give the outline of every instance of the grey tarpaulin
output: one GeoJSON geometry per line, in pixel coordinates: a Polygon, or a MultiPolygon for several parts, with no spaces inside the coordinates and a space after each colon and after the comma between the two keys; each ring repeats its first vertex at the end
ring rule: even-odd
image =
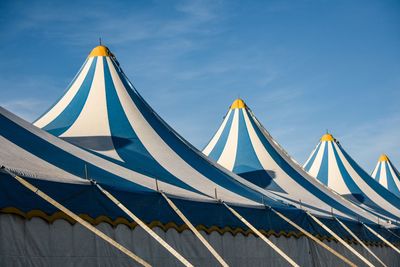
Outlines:
{"type": "MultiPolygon", "coordinates": [[[[57,220],[50,224],[39,217],[27,220],[19,216],[10,214],[0,214],[0,266],[55,266],[59,267],[68,266],[134,266],[134,262],[130,259],[98,238],[78,224],[73,225],[62,219],[57,220]]],[[[270,248],[264,245],[263,241],[253,235],[245,236],[241,234],[233,235],[229,233],[221,235],[215,231],[209,235],[201,232],[206,238],[231,266],[287,266],[286,262],[270,248]]],[[[155,266],[181,266],[180,263],[140,228],[131,229],[125,225],[121,224],[114,228],[106,223],[100,223],[97,227],[135,253],[155,266]]],[[[305,237],[297,238],[275,237],[271,235],[270,240],[286,251],[294,260],[302,266],[337,266],[338,262],[337,258],[305,237]]],[[[159,228],[153,228],[159,235],[179,251],[196,266],[218,266],[216,261],[189,230],[178,233],[174,228],[165,232],[159,228]]],[[[389,266],[399,266],[400,256],[388,247],[371,246],[372,250],[389,266]]],[[[361,266],[363,265],[341,245],[335,242],[324,242],[361,266]]],[[[374,259],[359,245],[351,245],[374,263],[374,259]]]]}

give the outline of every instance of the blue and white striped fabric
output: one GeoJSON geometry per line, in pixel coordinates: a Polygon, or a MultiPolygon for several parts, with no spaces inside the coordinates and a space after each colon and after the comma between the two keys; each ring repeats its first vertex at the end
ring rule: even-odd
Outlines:
{"type": "Polygon", "coordinates": [[[254,184],[274,194],[298,207],[305,208],[315,213],[334,213],[341,216],[345,216],[345,214],[356,216],[365,216],[365,210],[362,208],[349,202],[339,195],[333,192],[317,181],[301,168],[279,145],[263,127],[242,99],[238,99],[233,102],[221,125],[207,146],[204,148],[203,153],[227,169],[234,172],[254,184]]]}
{"type": "Polygon", "coordinates": [[[400,199],[395,195],[382,186],[364,171],[345,151],[336,139],[330,134],[324,134],[320,141],[304,165],[304,169],[310,173],[314,177],[324,184],[340,194],[367,207],[372,208],[373,211],[387,216],[391,218],[400,218],[400,199]]]}
{"type": "Polygon", "coordinates": [[[114,55],[105,46],[99,46],[93,50],[63,96],[45,113],[34,124],[52,134],[81,147],[115,164],[162,183],[169,184],[182,189],[212,197],[216,195],[220,198],[232,203],[252,204],[259,203],[262,198],[261,194],[242,184],[248,182],[237,176],[233,176],[209,160],[180,136],[158,116],[144,100],[126,77],[114,55]]]}
{"type": "Polygon", "coordinates": [[[381,155],[377,164],[374,170],[373,171],[371,176],[383,186],[393,193],[400,197],[400,174],[398,170],[397,170],[390,160],[387,155],[381,155]]]}

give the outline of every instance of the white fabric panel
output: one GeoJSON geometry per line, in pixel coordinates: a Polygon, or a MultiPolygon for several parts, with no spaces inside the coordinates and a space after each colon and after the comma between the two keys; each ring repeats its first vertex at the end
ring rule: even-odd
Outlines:
{"type": "Polygon", "coordinates": [[[210,180],[205,176],[200,173],[191,166],[184,160],[170,147],[163,140],[151,126],[143,116],[138,108],[132,100],[129,95],[112,64],[111,60],[107,58],[108,63],[110,67],[110,71],[117,93],[119,99],[125,113],[132,127],[147,150],[155,159],[159,164],[176,177],[196,189],[210,196],[214,196],[215,188],[217,188],[219,198],[223,199],[228,202],[234,202],[252,205],[257,204],[250,200],[232,192],[222,187],[210,180]]]}
{"type": "Polygon", "coordinates": [[[333,142],[323,142],[328,149],[328,187],[331,188],[340,194],[351,194],[351,192],[347,186],[341,173],[338,166],[334,152],[333,146],[333,142]]]}
{"type": "MultiPolygon", "coordinates": [[[[77,224],[72,225],[66,221],[57,220],[51,225],[39,218],[27,220],[15,215],[5,214],[0,214],[0,266],[82,266],[87,267],[96,266],[136,266],[134,262],[106,243],[96,239],[93,234],[77,224]]],[[[210,235],[204,235],[213,246],[231,266],[288,266],[285,262],[270,248],[258,238],[252,235],[246,237],[241,234],[233,236],[229,233],[221,235],[213,231],[210,235]]],[[[114,228],[104,222],[97,227],[155,266],[181,266],[172,256],[139,227],[132,230],[124,225],[119,225],[114,228]]],[[[277,238],[271,236],[270,240],[276,244],[290,255],[300,266],[343,266],[343,263],[327,251],[304,237],[298,239],[281,237],[277,238]]],[[[173,229],[169,229],[166,233],[155,227],[156,232],[170,244],[176,248],[196,266],[217,266],[215,260],[204,248],[189,230],[179,233],[173,229]]],[[[374,247],[370,248],[389,266],[397,266],[400,261],[400,256],[388,247],[374,247]]],[[[324,242],[357,263],[356,259],[337,242],[324,242]]],[[[370,260],[374,261],[360,246],[351,245],[370,260]]]]}
{"type": "Polygon", "coordinates": [[[34,125],[40,128],[44,127],[54,120],[54,119],[60,115],[62,111],[66,108],[75,96],[82,84],[86,76],[93,61],[93,58],[88,58],[82,67],[82,71],[75,81],[71,86],[64,96],[57,102],[51,110],[50,110],[42,117],[35,122],[34,125]]]}
{"type": "Polygon", "coordinates": [[[382,164],[380,176],[380,181],[379,181],[381,185],[382,185],[386,188],[388,188],[387,173],[386,164],[382,164]]]}
{"type": "Polygon", "coordinates": [[[1,165],[3,165],[10,170],[20,175],[33,178],[39,178],[48,180],[61,182],[68,183],[75,183],[82,184],[89,183],[81,178],[67,172],[34,155],[22,148],[17,146],[4,137],[0,136],[0,153],[1,165]]]}
{"type": "Polygon", "coordinates": [[[326,142],[323,142],[321,145],[317,155],[314,160],[312,165],[309,170],[308,173],[314,177],[317,177],[318,173],[320,169],[321,164],[324,153],[325,148],[326,144],[326,142]]]}
{"type": "MultiPolygon", "coordinates": [[[[105,83],[104,74],[104,68],[103,57],[98,57],[93,82],[92,82],[88,97],[80,114],[72,126],[59,137],[71,137],[94,136],[111,136],[111,132],[109,124],[105,83]]],[[[114,148],[106,151],[95,151],[123,162],[114,148]]]]}
{"type": "Polygon", "coordinates": [[[232,171],[235,163],[237,151],[238,138],[239,124],[239,112],[242,112],[242,109],[234,109],[234,114],[233,119],[227,140],[222,153],[217,161],[217,163],[223,166],[227,169],[232,171]]]}
{"type": "Polygon", "coordinates": [[[380,174],[376,173],[378,172],[379,167],[381,163],[382,162],[378,162],[371,175],[372,177],[376,179],[378,177],[376,176],[380,174]]]}
{"type": "Polygon", "coordinates": [[[307,167],[307,165],[311,159],[317,151],[318,145],[317,145],[311,153],[307,160],[306,161],[303,166],[303,169],[306,165],[307,167]]]}
{"type": "Polygon", "coordinates": [[[210,153],[214,148],[222,133],[226,125],[232,111],[232,109],[230,109],[216,133],[203,151],[204,154],[208,156],[210,153]]]}

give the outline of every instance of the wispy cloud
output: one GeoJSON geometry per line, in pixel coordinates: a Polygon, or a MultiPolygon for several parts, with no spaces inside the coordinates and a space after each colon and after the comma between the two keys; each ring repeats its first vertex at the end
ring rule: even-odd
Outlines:
{"type": "Polygon", "coordinates": [[[19,98],[21,99],[17,99],[9,101],[2,101],[0,102],[0,106],[1,106],[8,110],[25,119],[25,120],[32,121],[36,119],[39,115],[39,110],[42,110],[43,106],[48,104],[47,101],[42,101],[38,99],[34,98],[19,98]]]}
{"type": "Polygon", "coordinates": [[[389,156],[395,159],[400,159],[400,153],[399,149],[393,149],[400,147],[400,141],[399,137],[400,129],[400,118],[395,113],[385,118],[377,119],[368,122],[362,121],[358,125],[354,125],[342,134],[341,140],[342,144],[352,157],[362,165],[368,173],[370,172],[375,165],[381,153],[389,153],[389,156]]]}

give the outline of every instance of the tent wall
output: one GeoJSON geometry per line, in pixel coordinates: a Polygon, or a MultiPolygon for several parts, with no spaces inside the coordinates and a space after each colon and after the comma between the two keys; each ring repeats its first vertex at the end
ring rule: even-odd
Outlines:
{"type": "MultiPolygon", "coordinates": [[[[0,214],[0,266],[108,266],[132,266],[133,262],[124,255],[96,237],[78,224],[73,225],[62,219],[57,220],[50,224],[40,218],[25,219],[17,215],[9,214],[0,214]]],[[[231,266],[286,266],[286,262],[275,253],[261,241],[253,235],[245,236],[241,234],[233,235],[229,233],[221,235],[215,231],[208,235],[203,233],[207,239],[231,266]]],[[[181,266],[178,262],[167,252],[138,227],[131,229],[121,224],[114,228],[106,223],[100,223],[97,227],[104,232],[155,266],[181,266]]],[[[336,266],[343,264],[331,254],[303,237],[297,238],[275,237],[268,237],[287,253],[298,263],[302,266],[336,266]]],[[[196,266],[217,266],[217,262],[211,255],[200,243],[190,231],[179,233],[173,228],[165,232],[159,228],[155,228],[155,231],[196,266]]],[[[397,266],[400,261],[400,256],[387,247],[371,246],[373,251],[390,266],[397,266]]],[[[332,247],[356,263],[362,265],[347,251],[338,243],[325,241],[332,247]]],[[[375,261],[358,245],[352,245],[359,251],[373,262],[375,261]]]]}

